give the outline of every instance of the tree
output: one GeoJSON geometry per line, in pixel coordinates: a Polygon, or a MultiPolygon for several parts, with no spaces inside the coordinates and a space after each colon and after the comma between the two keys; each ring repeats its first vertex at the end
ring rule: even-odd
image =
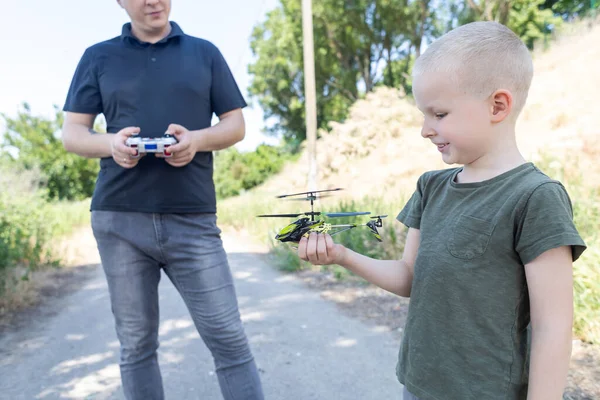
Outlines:
{"type": "MultiPolygon", "coordinates": [[[[404,43],[415,38],[409,27],[424,19],[421,8],[415,5],[407,8],[403,1],[389,0],[323,0],[313,3],[313,18],[318,129],[327,129],[329,121],[343,121],[351,104],[382,82],[385,62],[399,58],[412,45],[404,43]]],[[[254,28],[251,41],[251,48],[257,59],[247,68],[252,78],[248,93],[257,98],[264,111],[266,120],[274,121],[267,133],[280,136],[295,149],[305,138],[303,57],[302,50],[302,28],[301,5],[299,0],[281,0],[280,6],[267,14],[266,20],[254,28]]],[[[426,34],[422,24],[418,27],[426,34]]]]}
{"type": "MultiPolygon", "coordinates": [[[[270,12],[266,21],[253,29],[251,48],[258,59],[247,68],[252,78],[249,93],[257,97],[265,114],[265,118],[275,120],[267,132],[273,135],[282,135],[287,143],[295,150],[305,138],[305,122],[304,89],[301,12],[300,1],[282,0],[282,6],[270,12]]],[[[342,120],[349,106],[357,97],[355,84],[349,85],[344,81],[355,82],[344,77],[347,71],[341,71],[327,42],[324,20],[315,16],[313,22],[315,33],[315,69],[316,79],[318,128],[325,128],[330,120],[342,120]]],[[[320,14],[322,10],[322,6],[316,6],[313,11],[320,14]]]]}
{"type": "MultiPolygon", "coordinates": [[[[562,20],[591,7],[569,0],[451,0],[436,2],[429,0],[322,0],[313,2],[313,17],[317,103],[317,127],[326,130],[330,121],[343,122],[351,104],[379,85],[402,88],[408,93],[412,92],[410,74],[414,61],[420,56],[423,44],[460,25],[478,20],[493,20],[509,26],[532,50],[536,42],[547,37],[560,27],[562,20]]],[[[300,0],[280,0],[280,6],[267,14],[266,20],[254,28],[251,40],[251,48],[256,59],[248,68],[251,79],[249,93],[258,100],[270,125],[267,133],[281,137],[295,150],[305,138],[303,57],[302,50],[302,20],[300,0]]]]}
{"type": "Polygon", "coordinates": [[[543,2],[543,9],[551,9],[554,14],[560,16],[565,20],[570,20],[576,17],[583,18],[592,15],[595,10],[600,6],[600,1],[596,0],[589,0],[585,1],[577,0],[547,0],[543,2]]]}
{"type": "MultiPolygon", "coordinates": [[[[41,185],[46,188],[49,200],[78,200],[92,196],[99,167],[98,160],[84,158],[75,154],[66,152],[60,138],[60,131],[63,121],[63,114],[55,106],[55,118],[51,120],[32,115],[30,107],[27,103],[23,103],[22,107],[15,119],[2,115],[6,122],[7,129],[2,138],[1,155],[13,168],[29,170],[38,169],[42,175],[41,185]]],[[[99,132],[103,129],[98,126],[99,132]]]]}
{"type": "Polygon", "coordinates": [[[529,49],[533,49],[536,42],[546,37],[554,31],[560,28],[562,21],[561,17],[555,15],[550,7],[546,5],[544,0],[516,0],[512,1],[504,0],[485,0],[479,1],[471,0],[467,0],[462,9],[456,7],[457,26],[470,22],[482,20],[491,21],[496,21],[508,27],[512,30],[522,39],[529,49]]]}

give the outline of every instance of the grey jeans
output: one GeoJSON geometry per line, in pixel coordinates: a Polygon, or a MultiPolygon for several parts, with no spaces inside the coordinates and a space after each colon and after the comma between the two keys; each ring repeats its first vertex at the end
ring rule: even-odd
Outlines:
{"type": "Polygon", "coordinates": [[[211,352],[223,398],[229,400],[245,400],[264,399],[262,388],[256,365],[241,322],[236,294],[226,254],[224,250],[214,214],[160,214],[104,211],[93,211],[91,217],[92,227],[108,284],[117,337],[120,343],[120,367],[123,389],[127,400],[163,400],[164,394],[161,372],[157,360],[159,317],[158,286],[162,268],[182,297],[198,332],[211,352]]]}

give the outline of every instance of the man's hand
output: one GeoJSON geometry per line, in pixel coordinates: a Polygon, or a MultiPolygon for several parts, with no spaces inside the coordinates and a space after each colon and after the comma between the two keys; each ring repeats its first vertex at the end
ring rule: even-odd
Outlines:
{"type": "Polygon", "coordinates": [[[169,158],[160,153],[156,153],[156,157],[165,158],[167,163],[175,167],[182,167],[190,163],[196,154],[196,148],[193,136],[194,134],[181,125],[174,124],[170,124],[167,130],[167,133],[171,134],[177,139],[178,143],[170,146],[168,150],[171,155],[169,158]]]}
{"type": "Polygon", "coordinates": [[[298,246],[298,255],[302,260],[310,262],[315,265],[323,265],[340,264],[343,260],[346,248],[343,245],[334,243],[333,240],[329,234],[327,234],[311,232],[308,238],[302,237],[298,246]]]}
{"type": "Polygon", "coordinates": [[[140,129],[139,127],[127,127],[115,134],[111,142],[111,148],[112,156],[116,163],[124,168],[132,168],[136,166],[141,158],[142,157],[132,158],[136,154],[137,150],[129,147],[125,144],[126,140],[134,134],[139,133],[140,129]]]}

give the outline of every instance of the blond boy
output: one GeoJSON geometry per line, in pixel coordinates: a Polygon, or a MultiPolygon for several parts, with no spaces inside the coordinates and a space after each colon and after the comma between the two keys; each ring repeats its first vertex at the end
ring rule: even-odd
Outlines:
{"type": "Polygon", "coordinates": [[[413,90],[417,105],[424,115],[422,135],[437,147],[445,163],[458,167],[424,173],[418,180],[416,190],[396,218],[409,228],[402,260],[375,260],[334,243],[329,235],[313,234],[299,243],[298,256],[314,264],[339,264],[383,289],[411,299],[396,371],[398,379],[404,386],[404,399],[438,400],[499,399],[561,400],[566,381],[571,350],[573,305],[572,294],[572,264],[586,248],[574,224],[570,198],[561,183],[551,179],[520,154],[515,139],[516,120],[526,101],[533,73],[531,55],[519,38],[505,26],[492,22],[475,22],[455,29],[434,42],[414,65],[413,90]]]}

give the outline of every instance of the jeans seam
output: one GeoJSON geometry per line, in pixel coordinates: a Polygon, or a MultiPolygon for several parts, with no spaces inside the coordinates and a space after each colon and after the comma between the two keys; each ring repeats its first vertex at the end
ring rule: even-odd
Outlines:
{"type": "Polygon", "coordinates": [[[155,237],[158,250],[162,259],[163,263],[166,263],[166,258],[163,250],[162,241],[161,226],[162,228],[162,216],[163,215],[154,213],[153,216],[153,224],[155,232],[155,237]],[[158,216],[158,224],[157,226],[156,219],[158,216]]]}

